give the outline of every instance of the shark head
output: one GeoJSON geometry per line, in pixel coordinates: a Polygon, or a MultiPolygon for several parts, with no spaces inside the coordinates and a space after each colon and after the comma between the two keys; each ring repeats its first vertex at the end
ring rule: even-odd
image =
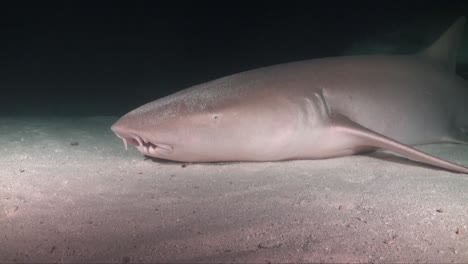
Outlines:
{"type": "Polygon", "coordinates": [[[261,158],[268,159],[276,152],[271,149],[279,144],[272,145],[271,140],[280,144],[293,129],[294,122],[285,123],[280,120],[293,120],[296,115],[291,111],[280,110],[280,98],[272,98],[268,99],[268,95],[255,94],[254,90],[244,91],[240,87],[222,91],[223,81],[214,84],[210,83],[190,88],[146,104],[126,114],[112,125],[111,129],[117,136],[123,140],[125,146],[135,146],[142,154],[161,159],[189,162],[242,160],[249,160],[261,158]],[[266,99],[259,102],[258,98],[266,99]],[[291,117],[280,118],[286,115],[291,117]],[[264,155],[254,155],[260,153],[264,155]]]}
{"type": "Polygon", "coordinates": [[[141,106],[128,113],[118,120],[111,128],[115,135],[123,140],[125,147],[130,146],[135,146],[142,154],[157,158],[172,160],[179,160],[185,156],[184,151],[189,150],[193,150],[198,140],[197,135],[202,133],[206,135],[217,120],[219,116],[215,114],[210,115],[208,109],[192,108],[185,101],[169,96],[141,106]]]}

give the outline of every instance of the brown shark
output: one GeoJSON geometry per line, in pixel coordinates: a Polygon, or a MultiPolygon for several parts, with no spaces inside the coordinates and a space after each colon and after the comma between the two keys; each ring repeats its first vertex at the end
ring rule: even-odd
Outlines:
{"type": "Polygon", "coordinates": [[[111,127],[112,131],[127,144],[134,145],[144,155],[168,160],[190,162],[241,161],[273,161],[297,159],[316,159],[331,158],[378,150],[387,150],[417,161],[456,172],[468,173],[468,168],[424,153],[410,146],[437,143],[467,143],[459,136],[468,123],[468,90],[463,79],[454,74],[455,60],[465,21],[462,16],[431,46],[418,54],[385,56],[351,56],[316,59],[282,64],[239,73],[189,88],[144,105],[126,114],[111,127]]]}

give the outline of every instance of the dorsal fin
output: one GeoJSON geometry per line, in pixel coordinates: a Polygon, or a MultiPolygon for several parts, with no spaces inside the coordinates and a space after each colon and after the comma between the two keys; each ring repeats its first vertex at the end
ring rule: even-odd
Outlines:
{"type": "Polygon", "coordinates": [[[458,49],[460,45],[463,33],[465,21],[465,17],[460,17],[446,30],[444,34],[439,37],[431,46],[421,52],[421,55],[432,59],[436,61],[450,70],[454,72],[456,64],[456,60],[458,53],[458,49]]]}

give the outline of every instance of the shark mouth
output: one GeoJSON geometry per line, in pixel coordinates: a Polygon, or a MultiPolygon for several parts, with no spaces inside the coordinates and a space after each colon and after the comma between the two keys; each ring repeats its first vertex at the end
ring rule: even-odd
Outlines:
{"type": "Polygon", "coordinates": [[[172,146],[165,144],[159,144],[161,143],[155,144],[153,143],[144,138],[134,135],[132,135],[128,137],[121,136],[117,134],[116,134],[123,142],[126,150],[128,149],[128,145],[134,145],[137,149],[139,151],[143,154],[145,155],[157,157],[160,155],[170,154],[173,150],[172,146]]]}

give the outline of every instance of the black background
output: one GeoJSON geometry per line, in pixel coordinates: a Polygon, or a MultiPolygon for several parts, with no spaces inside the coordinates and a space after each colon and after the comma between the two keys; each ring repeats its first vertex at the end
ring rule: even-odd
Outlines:
{"type": "Polygon", "coordinates": [[[394,29],[416,21],[444,17],[449,24],[461,15],[467,15],[468,1],[371,1],[367,2],[351,1],[279,1],[253,1],[249,2],[227,1],[208,2],[200,1],[185,1],[165,3],[157,1],[132,1],[122,2],[112,1],[12,2],[3,1],[0,8],[1,32],[0,88],[1,92],[0,115],[32,114],[87,115],[120,115],[140,105],[189,86],[234,73],[258,67],[296,60],[339,55],[351,42],[379,32],[394,29]]]}

